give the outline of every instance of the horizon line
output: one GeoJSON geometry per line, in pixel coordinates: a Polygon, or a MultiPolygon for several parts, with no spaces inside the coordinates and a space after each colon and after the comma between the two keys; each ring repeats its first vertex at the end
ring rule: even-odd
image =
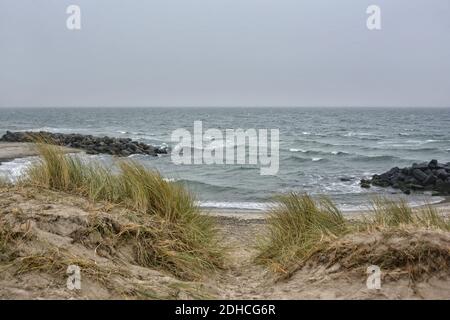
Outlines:
{"type": "Polygon", "coordinates": [[[299,106],[291,105],[268,105],[264,106],[250,105],[244,105],[234,106],[230,105],[216,106],[218,105],[211,106],[207,106],[203,105],[199,106],[191,105],[183,106],[171,105],[157,106],[159,105],[143,106],[85,106],[56,106],[0,106],[0,109],[11,109],[18,108],[16,109],[35,108],[118,108],[116,109],[123,108],[338,108],[382,108],[446,108],[450,108],[450,106],[435,106],[437,105],[429,106],[416,105],[412,106],[387,106],[389,105],[382,106],[364,106],[348,105],[336,106],[316,105],[312,106],[298,105],[299,106]]]}

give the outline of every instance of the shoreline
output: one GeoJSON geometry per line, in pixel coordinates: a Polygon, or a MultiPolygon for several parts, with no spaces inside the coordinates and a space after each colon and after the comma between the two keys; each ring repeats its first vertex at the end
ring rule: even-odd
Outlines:
{"type": "MultiPolygon", "coordinates": [[[[18,159],[36,156],[40,155],[39,154],[35,147],[33,143],[21,142],[0,142],[0,165],[4,162],[9,162],[18,159]]],[[[66,147],[62,147],[65,153],[78,153],[83,152],[80,150],[66,147]]]]}
{"type": "MultiPolygon", "coordinates": [[[[213,217],[220,218],[227,218],[243,220],[265,220],[268,216],[270,210],[243,209],[229,208],[230,209],[207,207],[203,207],[205,208],[201,208],[204,213],[213,217]]],[[[445,199],[438,202],[429,204],[434,208],[438,210],[443,214],[450,217],[450,196],[440,196],[445,199]]],[[[340,210],[344,215],[348,219],[352,219],[361,217],[368,214],[372,211],[368,208],[367,209],[345,210],[340,210]]],[[[421,204],[412,208],[417,209],[423,208],[428,204],[421,204]]]]}
{"type": "Polygon", "coordinates": [[[1,142],[0,143],[0,165],[4,162],[8,162],[12,161],[16,159],[24,158],[33,156],[37,156],[38,154],[37,150],[33,150],[32,144],[28,143],[1,142]]]}
{"type": "MultiPolygon", "coordinates": [[[[227,219],[234,219],[248,221],[257,221],[266,220],[270,212],[266,211],[243,210],[235,209],[227,209],[227,210],[219,208],[209,208],[203,210],[204,213],[218,219],[222,218],[227,219]]],[[[446,216],[450,216],[450,199],[447,197],[446,199],[438,203],[431,204],[432,207],[438,210],[442,214],[446,216]]],[[[370,214],[370,210],[362,210],[342,211],[345,218],[350,220],[354,219],[358,219],[369,214],[370,214]]],[[[421,205],[414,208],[415,209],[419,209],[424,207],[426,205],[421,205]]]]}

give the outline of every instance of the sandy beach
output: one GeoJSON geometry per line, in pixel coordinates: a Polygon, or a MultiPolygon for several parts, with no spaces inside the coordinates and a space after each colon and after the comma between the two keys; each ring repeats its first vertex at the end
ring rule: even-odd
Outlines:
{"type": "Polygon", "coordinates": [[[28,143],[1,142],[0,143],[0,163],[10,161],[15,159],[20,158],[28,157],[37,155],[37,151],[34,149],[32,144],[28,143]]]}
{"type": "MultiPolygon", "coordinates": [[[[38,152],[33,143],[9,142],[0,142],[0,164],[3,162],[11,161],[15,159],[29,157],[38,155],[38,152]]],[[[77,153],[81,150],[70,148],[62,148],[68,153],[77,153]]]]}

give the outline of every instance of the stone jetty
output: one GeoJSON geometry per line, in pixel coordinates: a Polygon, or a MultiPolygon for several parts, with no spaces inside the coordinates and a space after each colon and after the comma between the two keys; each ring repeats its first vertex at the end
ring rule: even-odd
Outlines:
{"type": "Polygon", "coordinates": [[[52,144],[83,150],[88,154],[109,154],[122,157],[134,154],[143,154],[155,156],[158,154],[167,154],[167,148],[153,146],[127,138],[117,138],[105,136],[103,137],[98,137],[90,135],[54,133],[42,131],[38,132],[15,132],[7,131],[0,139],[3,142],[32,142],[41,141],[52,144]]]}
{"type": "Polygon", "coordinates": [[[434,195],[450,195],[450,163],[443,164],[438,162],[437,160],[432,160],[429,162],[419,163],[415,163],[410,167],[401,168],[395,167],[384,173],[373,175],[371,179],[362,179],[360,185],[364,188],[370,188],[370,185],[382,187],[390,187],[402,190],[405,194],[409,194],[413,191],[432,191],[434,195]]]}

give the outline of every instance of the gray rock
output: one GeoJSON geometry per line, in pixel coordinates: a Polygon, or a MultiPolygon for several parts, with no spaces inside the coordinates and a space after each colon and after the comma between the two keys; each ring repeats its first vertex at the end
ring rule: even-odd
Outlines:
{"type": "Polygon", "coordinates": [[[445,169],[438,169],[437,171],[436,169],[435,175],[443,180],[446,180],[449,175],[445,169]]]}
{"type": "Polygon", "coordinates": [[[371,187],[371,183],[370,180],[368,180],[362,179],[360,182],[360,186],[363,188],[369,188],[371,187]]]}
{"type": "Polygon", "coordinates": [[[417,180],[422,182],[423,181],[429,176],[419,169],[414,169],[412,172],[412,174],[417,180]]]}
{"type": "Polygon", "coordinates": [[[424,162],[418,164],[417,163],[413,163],[412,168],[413,169],[419,169],[424,170],[428,168],[428,163],[424,162]]]}
{"type": "Polygon", "coordinates": [[[435,184],[437,177],[432,174],[431,174],[423,181],[423,185],[425,186],[434,185],[434,182],[435,184]]]}
{"type": "Polygon", "coordinates": [[[438,161],[434,159],[430,161],[428,165],[428,167],[432,169],[433,168],[438,168],[438,161]]]}

